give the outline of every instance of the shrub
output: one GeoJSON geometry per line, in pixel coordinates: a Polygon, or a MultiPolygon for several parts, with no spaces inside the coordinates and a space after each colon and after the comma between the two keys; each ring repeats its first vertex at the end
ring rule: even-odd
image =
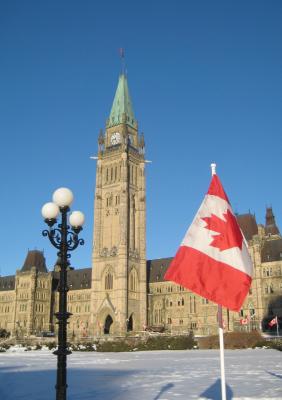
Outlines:
{"type": "Polygon", "coordinates": [[[4,328],[0,328],[0,338],[9,338],[10,334],[10,332],[9,332],[5,329],[4,328]]]}
{"type": "Polygon", "coordinates": [[[123,340],[119,340],[117,341],[113,341],[99,342],[97,345],[97,351],[100,352],[125,352],[132,351],[132,346],[123,340]]]}
{"type": "Polygon", "coordinates": [[[149,337],[147,341],[138,345],[138,350],[182,350],[191,349],[195,346],[196,342],[195,343],[193,335],[191,332],[189,335],[175,336],[161,336],[149,337]]]}
{"type": "Polygon", "coordinates": [[[181,350],[192,349],[196,345],[192,332],[188,335],[176,336],[151,336],[144,340],[141,339],[133,340],[128,339],[112,341],[100,342],[97,345],[97,351],[102,352],[119,352],[138,351],[161,350],[181,350]]]}
{"type": "Polygon", "coordinates": [[[89,352],[96,351],[96,344],[94,343],[89,342],[85,343],[74,343],[69,346],[69,347],[71,351],[76,351],[89,352]]]}
{"type": "Polygon", "coordinates": [[[269,347],[277,350],[282,351],[282,340],[280,339],[273,339],[275,340],[271,340],[267,342],[267,343],[269,347]]]}
{"type": "Polygon", "coordinates": [[[5,350],[7,350],[12,346],[10,344],[4,343],[2,345],[1,343],[1,348],[5,350]]]}
{"type": "Polygon", "coordinates": [[[57,346],[58,345],[54,342],[49,342],[45,344],[48,349],[51,350],[55,349],[57,346]]]}
{"type": "MultiPolygon", "coordinates": [[[[256,331],[250,332],[229,332],[224,334],[224,347],[227,349],[235,349],[252,348],[259,347],[268,346],[268,342],[266,342],[260,334],[260,333],[256,331]]],[[[219,338],[217,334],[212,336],[204,337],[198,339],[199,349],[219,349],[219,338]]]]}

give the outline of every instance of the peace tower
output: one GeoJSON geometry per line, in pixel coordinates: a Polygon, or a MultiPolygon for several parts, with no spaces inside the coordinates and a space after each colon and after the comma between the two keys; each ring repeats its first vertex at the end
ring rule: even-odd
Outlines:
{"type": "Polygon", "coordinates": [[[101,130],[98,139],[98,154],[96,176],[92,265],[92,300],[93,330],[98,335],[105,333],[124,334],[129,331],[142,330],[147,323],[146,298],[147,287],[146,268],[146,199],[145,176],[145,163],[144,154],[145,150],[144,135],[139,135],[137,122],[134,116],[126,75],[122,73],[119,77],[118,84],[110,114],[106,124],[105,133],[101,130]]]}

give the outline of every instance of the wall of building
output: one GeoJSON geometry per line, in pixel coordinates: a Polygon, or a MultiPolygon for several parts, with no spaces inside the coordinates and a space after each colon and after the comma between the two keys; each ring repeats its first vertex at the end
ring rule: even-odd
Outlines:
{"type": "MultiPolygon", "coordinates": [[[[38,272],[35,267],[27,272],[16,271],[15,280],[15,290],[0,290],[0,328],[4,328],[16,335],[21,336],[35,335],[41,332],[57,329],[55,318],[53,314],[58,308],[58,293],[52,290],[53,273],[38,272]]],[[[163,280],[149,283],[147,317],[147,326],[157,330],[162,328],[169,332],[175,333],[188,332],[192,330],[197,335],[209,335],[217,332],[217,306],[178,285],[163,280]]],[[[261,253],[266,241],[275,240],[275,238],[258,235],[249,242],[249,247],[254,265],[254,275],[251,289],[244,303],[242,310],[238,313],[224,311],[224,321],[226,329],[246,331],[255,329],[259,330],[266,315],[277,314],[282,317],[282,253],[280,260],[262,262],[261,253]]],[[[93,325],[91,303],[91,287],[74,290],[70,289],[68,293],[68,310],[72,315],[69,320],[68,335],[76,338],[102,335],[104,327],[101,321],[99,325],[93,325]]],[[[133,276],[135,272],[132,268],[132,278],[129,274],[128,291],[129,305],[134,313],[135,299],[138,294],[139,279],[133,276]]],[[[108,296],[110,302],[111,293],[109,289],[108,296]]],[[[146,327],[143,326],[139,331],[146,327]]]]}

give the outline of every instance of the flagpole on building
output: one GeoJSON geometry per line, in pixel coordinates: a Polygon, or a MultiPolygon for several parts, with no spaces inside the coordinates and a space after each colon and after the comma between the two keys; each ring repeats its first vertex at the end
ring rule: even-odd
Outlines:
{"type": "MultiPolygon", "coordinates": [[[[222,400],[226,400],[226,391],[225,374],[224,353],[224,344],[223,327],[222,306],[218,304],[218,320],[219,334],[220,354],[221,384],[221,396],[222,400]]],[[[216,164],[212,162],[211,167],[212,175],[216,175],[216,164]]]]}

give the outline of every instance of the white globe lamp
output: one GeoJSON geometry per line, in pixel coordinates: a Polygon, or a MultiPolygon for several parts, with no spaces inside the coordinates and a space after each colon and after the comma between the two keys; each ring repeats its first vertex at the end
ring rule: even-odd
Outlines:
{"type": "Polygon", "coordinates": [[[69,221],[70,225],[75,228],[80,227],[82,227],[85,221],[85,217],[83,213],[80,211],[74,211],[70,214],[69,221]]]}
{"type": "Polygon", "coordinates": [[[73,200],[73,194],[71,190],[67,188],[58,188],[53,194],[53,200],[58,206],[62,208],[70,206],[73,200]]]}
{"type": "Polygon", "coordinates": [[[59,209],[58,205],[52,202],[48,202],[42,207],[41,211],[43,218],[48,220],[55,219],[56,219],[59,213],[59,209]]]}

